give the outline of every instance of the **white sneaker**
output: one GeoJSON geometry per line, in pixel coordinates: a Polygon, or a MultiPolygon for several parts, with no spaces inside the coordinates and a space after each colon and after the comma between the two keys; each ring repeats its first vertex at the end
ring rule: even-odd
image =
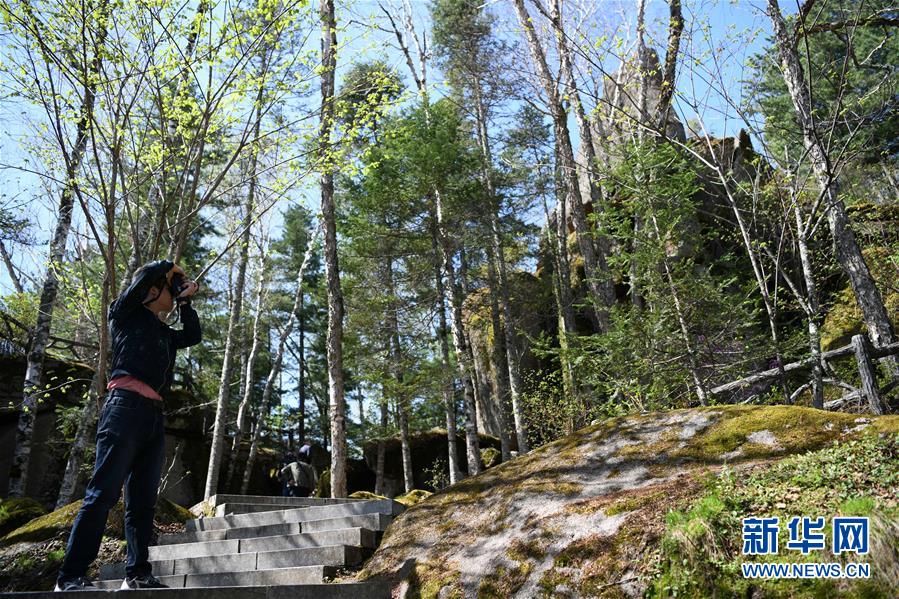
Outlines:
{"type": "Polygon", "coordinates": [[[61,584],[57,582],[54,589],[54,592],[83,591],[98,591],[102,590],[93,585],[92,581],[86,577],[82,577],[72,580],[66,581],[61,584]]]}
{"type": "Polygon", "coordinates": [[[163,588],[169,588],[168,586],[162,583],[151,574],[145,576],[135,577],[126,577],[121,585],[120,590],[146,589],[163,588]]]}

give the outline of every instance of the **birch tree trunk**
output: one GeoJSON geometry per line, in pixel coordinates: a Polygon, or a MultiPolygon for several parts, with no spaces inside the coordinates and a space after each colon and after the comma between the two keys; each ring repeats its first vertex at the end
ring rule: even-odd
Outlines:
{"type": "MultiPolygon", "coordinates": [[[[27,493],[28,473],[30,463],[32,435],[39,402],[43,392],[44,363],[59,287],[58,270],[63,260],[71,224],[74,200],[77,189],[77,176],[82,163],[92,127],[97,83],[107,31],[106,26],[101,26],[93,46],[94,54],[90,61],[85,61],[85,72],[81,73],[83,77],[83,93],[79,110],[74,143],[69,151],[65,146],[61,124],[57,121],[56,137],[59,141],[65,164],[66,177],[58,206],[58,218],[50,244],[47,266],[42,286],[36,323],[32,331],[26,359],[26,370],[23,388],[23,400],[15,434],[15,448],[9,475],[8,497],[23,497],[27,493]]],[[[38,20],[28,10],[27,20],[33,25],[33,35],[41,36],[38,20]]],[[[103,2],[98,9],[100,17],[107,16],[111,10],[108,2],[103,2]]],[[[42,54],[49,70],[51,63],[51,57],[42,54]]],[[[98,22],[106,22],[106,18],[98,18],[98,22]]]]}
{"type": "Polygon", "coordinates": [[[409,425],[408,420],[408,413],[406,407],[398,402],[396,406],[397,412],[397,418],[400,430],[401,450],[405,492],[408,493],[414,489],[413,470],[409,425]]]}
{"type": "Polygon", "coordinates": [[[447,294],[439,262],[440,252],[438,246],[436,231],[432,235],[432,249],[435,259],[435,288],[437,293],[438,329],[441,357],[442,391],[447,432],[448,464],[450,484],[454,484],[463,478],[458,463],[456,409],[453,378],[450,358],[449,339],[449,330],[446,315],[445,305],[447,294]]]}
{"type": "Polygon", "coordinates": [[[462,381],[465,407],[465,424],[468,471],[469,475],[481,474],[480,452],[476,418],[476,407],[471,373],[473,372],[465,337],[462,307],[464,299],[457,277],[446,223],[443,217],[443,207],[441,193],[435,189],[434,198],[434,211],[436,218],[437,232],[443,259],[443,268],[447,278],[451,301],[451,327],[459,374],[462,381]]]}
{"type": "Polygon", "coordinates": [[[6,267],[11,280],[17,293],[24,293],[24,289],[19,278],[3,241],[0,238],[0,255],[2,258],[6,267]]]}
{"type": "MultiPolygon", "coordinates": [[[[688,359],[690,372],[694,385],[694,390],[702,406],[708,405],[706,390],[699,369],[699,364],[696,359],[690,332],[685,319],[683,306],[680,299],[669,262],[668,257],[663,255],[662,262],[664,272],[675,307],[675,314],[680,328],[688,359]]],[[[651,217],[657,239],[663,239],[657,220],[654,213],[651,217]]]]}
{"type": "Polygon", "coordinates": [[[308,241],[304,257],[296,277],[296,289],[290,314],[287,322],[281,331],[270,370],[267,376],[261,399],[258,421],[253,431],[249,453],[242,480],[241,489],[241,494],[246,494],[257,455],[262,432],[265,428],[265,420],[268,416],[270,406],[276,380],[280,372],[287,343],[295,325],[303,294],[303,279],[318,239],[320,227],[315,227],[307,237],[308,241]]]}
{"type": "Polygon", "coordinates": [[[823,365],[819,327],[820,309],[818,295],[804,221],[798,201],[793,205],[794,217],[797,228],[797,242],[806,290],[806,305],[809,347],[812,360],[811,383],[812,401],[813,408],[824,409],[823,380],[823,365]]]}
{"type": "MultiPolygon", "coordinates": [[[[878,346],[896,342],[895,335],[880,293],[871,275],[853,232],[843,203],[839,196],[840,190],[837,174],[818,131],[813,117],[810,91],[806,83],[799,55],[776,0],[768,0],[767,11],[773,25],[775,40],[783,76],[788,89],[803,136],[803,141],[821,192],[821,199],[825,208],[833,240],[835,256],[847,276],[872,340],[878,346]]],[[[894,377],[899,374],[895,360],[890,360],[888,364],[894,377]]]]}
{"type": "Polygon", "coordinates": [[[299,374],[298,378],[299,392],[299,404],[298,409],[299,415],[298,438],[298,445],[302,446],[305,441],[306,428],[305,421],[306,393],[305,362],[305,328],[304,299],[301,294],[301,305],[299,319],[299,354],[298,358],[299,366],[299,374]]]}
{"type": "Polygon", "coordinates": [[[241,388],[242,398],[238,408],[234,437],[231,449],[231,457],[226,478],[226,487],[231,490],[233,483],[240,452],[240,445],[247,428],[247,416],[253,389],[253,373],[260,345],[260,329],[265,299],[265,290],[267,286],[267,258],[264,249],[259,258],[259,267],[257,287],[255,295],[255,310],[252,333],[252,343],[244,365],[243,384],[241,388]]]}
{"type": "Polygon", "coordinates": [[[456,484],[462,477],[458,462],[456,414],[456,409],[449,352],[448,330],[445,309],[445,288],[438,266],[435,279],[437,288],[439,325],[438,332],[440,339],[441,361],[441,373],[443,377],[442,390],[446,420],[448,452],[448,464],[450,484],[456,484]]]}
{"type": "Polygon", "coordinates": [[[75,440],[72,445],[55,506],[58,509],[73,502],[78,483],[80,471],[89,447],[95,440],[92,432],[95,428],[100,398],[104,396],[108,361],[109,329],[106,315],[110,301],[110,278],[108,274],[104,278],[100,311],[100,331],[96,370],[93,377],[89,394],[80,418],[75,440]]]}
{"type": "MultiPolygon", "coordinates": [[[[452,249],[446,224],[444,220],[442,196],[440,189],[436,188],[431,190],[432,210],[432,219],[436,225],[432,232],[434,244],[439,250],[444,272],[448,282],[451,311],[451,328],[453,336],[453,346],[456,353],[459,375],[462,382],[466,417],[465,422],[467,458],[470,475],[480,473],[480,453],[477,432],[476,408],[472,375],[473,371],[465,337],[464,323],[462,319],[462,307],[464,296],[456,280],[452,249]]],[[[414,30],[410,5],[405,2],[404,7],[406,31],[417,44],[420,74],[416,68],[409,45],[390,11],[381,5],[382,10],[390,21],[408,67],[421,97],[426,120],[430,123],[429,96],[427,85],[427,54],[414,30]]]]}
{"type": "Polygon", "coordinates": [[[565,226],[566,212],[564,208],[564,200],[560,198],[554,225],[545,198],[543,203],[547,226],[547,231],[553,262],[552,284],[557,311],[557,318],[558,338],[560,349],[560,364],[564,393],[567,399],[573,398],[575,391],[574,376],[569,357],[569,336],[576,333],[570,282],[570,272],[566,244],[561,234],[565,226]]]}
{"type": "Polygon", "coordinates": [[[331,139],[334,116],[333,102],[335,82],[337,36],[333,0],[321,0],[320,6],[322,57],[321,92],[322,101],[319,154],[322,171],[320,179],[321,197],[321,208],[324,232],[324,249],[328,304],[327,356],[329,387],[329,401],[331,436],[331,493],[334,498],[347,497],[346,474],[346,407],[342,366],[343,301],[340,283],[335,219],[333,168],[331,161],[331,139]]]}
{"type": "MultiPolygon", "coordinates": [[[[219,388],[207,476],[204,493],[204,499],[208,499],[217,493],[227,419],[228,404],[230,397],[230,388],[236,352],[239,351],[239,332],[249,251],[250,231],[255,201],[257,154],[257,148],[254,144],[249,167],[251,174],[241,222],[242,229],[237,271],[233,291],[233,300],[228,325],[219,388]]],[[[256,139],[259,132],[261,117],[257,115],[256,128],[256,139]]],[[[262,109],[257,104],[257,111],[262,109]]]]}

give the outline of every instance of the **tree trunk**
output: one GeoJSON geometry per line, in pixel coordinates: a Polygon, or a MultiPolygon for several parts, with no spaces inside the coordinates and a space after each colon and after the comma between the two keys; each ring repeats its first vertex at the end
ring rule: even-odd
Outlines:
{"type": "Polygon", "coordinates": [[[8,272],[9,276],[12,281],[17,293],[24,293],[24,289],[20,281],[4,243],[0,239],[0,255],[1,255],[8,272]]]}
{"type": "MultiPolygon", "coordinates": [[[[497,393],[497,384],[495,378],[487,374],[491,370],[487,365],[480,346],[473,337],[471,329],[466,329],[465,336],[470,361],[472,365],[472,381],[476,410],[476,423],[478,430],[498,437],[502,440],[503,434],[508,428],[499,422],[498,404],[494,399],[497,393]]],[[[470,290],[468,278],[468,264],[467,255],[463,245],[459,250],[459,280],[463,297],[468,297],[470,290]]]]}
{"type": "Polygon", "coordinates": [[[321,208],[324,231],[324,247],[328,305],[327,356],[329,387],[329,402],[331,437],[331,495],[335,498],[347,497],[346,468],[346,430],[345,426],[346,406],[344,390],[342,352],[343,318],[343,301],[340,283],[336,231],[333,171],[331,152],[331,139],[334,115],[333,101],[335,81],[337,36],[333,0],[322,0],[320,5],[322,56],[321,92],[322,100],[319,154],[322,171],[320,179],[321,197],[321,208]]]}
{"type": "MultiPolygon", "coordinates": [[[[248,191],[241,221],[242,230],[237,272],[233,292],[233,298],[226,339],[220,381],[207,476],[204,493],[205,500],[217,493],[227,419],[227,413],[235,355],[239,350],[238,341],[248,258],[249,254],[250,230],[254,209],[256,185],[257,146],[254,144],[249,167],[251,174],[248,191]]],[[[256,138],[258,138],[261,118],[257,117],[256,126],[256,138]]]]}
{"type": "Polygon", "coordinates": [[[385,474],[386,444],[389,422],[389,414],[386,391],[382,385],[382,396],[379,403],[380,411],[380,435],[378,439],[377,448],[375,494],[383,496],[386,495],[385,474]]]}
{"type": "MultiPolygon", "coordinates": [[[[576,172],[580,172],[587,185],[583,194],[583,203],[590,202],[597,216],[604,210],[604,201],[597,171],[597,160],[592,130],[580,97],[580,92],[575,81],[570,48],[563,28],[562,13],[562,5],[560,0],[554,0],[552,12],[550,16],[555,32],[561,67],[561,74],[567,88],[567,96],[570,100],[577,125],[583,151],[583,163],[576,163],[576,172]]],[[[614,285],[606,263],[609,252],[609,241],[605,235],[597,234],[595,238],[597,248],[596,261],[597,274],[602,278],[597,282],[598,298],[601,304],[597,311],[598,324],[601,332],[609,329],[609,311],[615,302],[614,285]]]]}
{"type": "MultiPolygon", "coordinates": [[[[558,314],[558,338],[560,349],[560,367],[562,372],[563,388],[567,400],[573,398],[576,391],[573,370],[570,362],[569,345],[569,336],[576,335],[576,329],[570,275],[570,266],[567,248],[567,214],[564,194],[557,193],[560,187],[556,184],[557,208],[554,226],[547,204],[544,198],[544,212],[546,216],[547,229],[553,260],[553,288],[558,314]]],[[[558,159],[557,148],[555,154],[558,159]]]]}
{"type": "MultiPolygon", "coordinates": [[[[431,189],[432,197],[432,219],[435,225],[431,235],[435,248],[438,248],[450,289],[451,321],[454,349],[457,355],[457,364],[463,388],[466,418],[465,423],[467,456],[470,476],[480,472],[480,455],[477,433],[476,411],[471,367],[465,339],[464,328],[461,318],[462,295],[456,283],[451,250],[443,217],[441,193],[439,189],[431,189]]],[[[430,123],[429,94],[427,83],[427,56],[414,31],[410,5],[404,4],[407,29],[416,41],[421,74],[416,69],[409,46],[389,11],[385,11],[392,24],[394,32],[421,97],[427,122],[430,123]]],[[[455,443],[454,438],[450,442],[450,450],[455,443]]],[[[448,355],[444,361],[448,365],[448,355]]]]}
{"type": "Polygon", "coordinates": [[[566,191],[566,199],[580,250],[584,261],[585,277],[593,309],[595,322],[601,326],[603,322],[607,322],[607,308],[602,300],[605,296],[600,280],[607,269],[602,254],[598,256],[594,245],[593,234],[588,225],[584,205],[580,198],[576,163],[568,127],[567,114],[530,16],[525,8],[523,0],[512,0],[519,22],[524,30],[525,37],[546,95],[553,122],[566,191]]]}
{"type": "Polygon", "coordinates": [[[400,431],[401,449],[405,493],[408,493],[414,489],[413,470],[409,425],[408,420],[408,412],[404,405],[397,403],[396,407],[397,413],[397,418],[400,431]]]}
{"type": "MultiPolygon", "coordinates": [[[[499,331],[495,329],[499,320],[495,303],[502,311],[501,331],[504,344],[497,366],[505,362],[507,374],[501,382],[508,384],[508,394],[511,404],[519,453],[524,453],[528,451],[521,404],[522,382],[520,371],[520,349],[513,323],[502,237],[499,224],[500,201],[496,193],[492,173],[492,155],[487,124],[487,112],[479,80],[474,82],[479,143],[483,160],[483,177],[490,200],[493,204],[489,213],[489,225],[491,236],[491,247],[489,252],[488,275],[495,281],[491,288],[493,298],[491,307],[494,326],[494,342],[498,347],[499,331]]],[[[504,393],[498,393],[502,417],[506,420],[505,397],[504,393]]],[[[509,426],[504,426],[504,434],[508,434],[509,426]]],[[[502,460],[506,461],[510,456],[504,455],[502,460]]]]}
{"type": "Polygon", "coordinates": [[[462,292],[457,280],[447,225],[443,217],[443,209],[441,192],[434,190],[434,211],[436,218],[437,233],[451,299],[451,327],[458,368],[464,391],[466,444],[469,476],[481,473],[479,443],[476,419],[476,409],[473,386],[471,375],[472,371],[465,335],[462,307],[464,300],[462,292]]]}
{"type": "MultiPolygon", "coordinates": [[[[102,25],[94,46],[94,55],[87,66],[83,81],[84,87],[76,130],[75,140],[70,152],[62,148],[65,160],[66,178],[60,198],[58,210],[58,218],[49,249],[48,264],[42,287],[36,323],[32,331],[26,359],[26,371],[23,389],[23,402],[16,429],[14,454],[9,475],[8,497],[22,497],[26,495],[30,461],[33,429],[39,403],[43,393],[43,372],[46,353],[59,286],[57,271],[62,263],[71,225],[74,198],[77,191],[77,175],[82,163],[92,127],[97,83],[102,60],[101,48],[105,43],[107,29],[102,25]]],[[[100,16],[109,15],[109,4],[105,1],[98,9],[100,16]]],[[[34,15],[27,15],[35,22],[34,15]]],[[[45,56],[49,66],[50,58],[45,56]]]]}
{"type": "Polygon", "coordinates": [[[252,333],[252,343],[244,365],[243,384],[241,388],[242,398],[238,408],[234,439],[233,439],[226,481],[226,488],[232,489],[239,458],[242,439],[247,429],[247,416],[253,392],[253,373],[260,345],[260,331],[267,280],[267,264],[265,250],[260,256],[258,280],[255,298],[255,310],[252,333]]]}
{"type": "Polygon", "coordinates": [[[509,370],[503,325],[501,321],[498,297],[498,285],[495,265],[496,261],[492,248],[488,248],[487,266],[492,335],[492,346],[489,354],[490,366],[492,371],[493,385],[496,392],[494,396],[494,408],[497,412],[500,424],[501,457],[503,462],[511,459],[511,450],[510,429],[507,414],[507,407],[510,395],[509,370]]]}
{"type": "Polygon", "coordinates": [[[110,278],[108,273],[104,278],[100,311],[101,316],[99,346],[97,357],[97,366],[93,377],[89,394],[80,418],[75,440],[72,445],[55,506],[58,509],[72,502],[78,485],[80,472],[89,447],[95,440],[96,421],[99,404],[105,392],[109,341],[109,328],[106,316],[110,300],[110,278]]]}
{"type": "MultiPolygon", "coordinates": [[[[702,406],[708,405],[706,389],[699,371],[699,366],[693,346],[690,333],[685,318],[683,309],[667,256],[663,256],[662,261],[664,272],[675,307],[675,313],[681,332],[686,351],[691,376],[693,380],[695,392],[702,406]]],[[[663,239],[654,213],[651,218],[657,238],[663,239]]]]}
{"type": "MultiPolygon", "coordinates": [[[[306,269],[311,259],[318,237],[320,226],[315,228],[307,237],[308,241],[303,260],[297,274],[295,283],[296,287],[289,318],[279,336],[278,345],[267,377],[261,400],[258,421],[252,436],[250,449],[241,484],[241,494],[246,494],[258,451],[258,447],[262,432],[265,427],[265,420],[269,413],[275,382],[281,370],[284,354],[288,340],[293,331],[303,294],[303,282],[306,269]]],[[[267,340],[271,335],[266,335],[267,340]]]]}
{"type": "Polygon", "coordinates": [[[806,288],[806,311],[808,330],[808,339],[810,352],[812,359],[811,384],[813,407],[823,409],[824,405],[823,384],[823,363],[821,353],[820,333],[818,323],[820,316],[820,309],[816,284],[802,211],[797,198],[793,206],[794,217],[797,229],[796,236],[803,276],[806,288]]]}
{"type": "MultiPolygon", "coordinates": [[[[836,171],[817,130],[813,117],[810,91],[806,85],[800,58],[776,0],[768,0],[768,14],[772,22],[782,73],[791,97],[797,118],[802,131],[804,145],[808,153],[821,193],[833,239],[835,256],[847,276],[872,340],[878,346],[895,342],[895,335],[880,293],[871,275],[853,232],[843,203],[839,196],[840,189],[836,171]]],[[[899,374],[894,358],[888,362],[893,377],[899,374]]]]}
{"type": "Polygon", "coordinates": [[[414,487],[412,471],[412,460],[409,436],[407,392],[404,388],[404,358],[400,338],[397,295],[392,256],[386,260],[386,289],[390,298],[385,316],[389,335],[390,356],[392,376],[394,380],[394,401],[397,421],[400,431],[402,462],[403,468],[405,491],[410,492],[414,487]]]}
{"type": "Polygon", "coordinates": [[[298,445],[301,446],[305,443],[306,437],[305,415],[306,403],[305,357],[305,327],[304,298],[301,294],[301,306],[299,318],[299,355],[298,359],[299,365],[299,402],[298,409],[299,415],[298,438],[298,445]]]}
{"type": "MultiPolygon", "coordinates": [[[[446,420],[448,452],[448,464],[450,484],[454,484],[463,478],[458,465],[456,411],[453,380],[451,368],[448,336],[449,334],[445,310],[446,290],[438,263],[435,267],[435,286],[437,291],[438,311],[438,332],[441,354],[442,390],[446,420]]],[[[436,245],[436,238],[432,238],[432,243],[436,259],[439,254],[436,245]]]]}

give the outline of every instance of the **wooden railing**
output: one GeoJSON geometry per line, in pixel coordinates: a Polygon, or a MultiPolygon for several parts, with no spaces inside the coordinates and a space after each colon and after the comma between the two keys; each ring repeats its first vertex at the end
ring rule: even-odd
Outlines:
{"type": "MultiPolygon", "coordinates": [[[[858,367],[861,384],[858,390],[863,401],[867,403],[870,411],[875,414],[883,414],[888,411],[877,386],[873,361],[895,355],[899,355],[899,342],[878,347],[872,345],[867,336],[862,334],[853,336],[852,341],[849,345],[822,353],[821,360],[828,361],[855,356],[858,367]]],[[[741,379],[710,389],[712,395],[735,391],[750,385],[775,380],[785,374],[810,368],[815,361],[811,356],[781,367],[758,372],[741,379]]]]}

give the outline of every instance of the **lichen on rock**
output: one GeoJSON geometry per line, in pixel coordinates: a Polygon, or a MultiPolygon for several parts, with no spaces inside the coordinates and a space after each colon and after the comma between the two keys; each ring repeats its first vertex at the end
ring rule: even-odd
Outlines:
{"type": "Polygon", "coordinates": [[[388,528],[382,543],[357,578],[396,576],[406,565],[405,597],[552,597],[635,596],[646,591],[658,570],[659,552],[669,510],[688,505],[703,494],[706,480],[728,464],[741,471],[759,464],[775,463],[781,459],[880,431],[899,431],[899,417],[873,417],[868,429],[855,429],[855,416],[792,406],[720,406],[627,416],[603,421],[444,489],[406,511],[388,528]]]}

